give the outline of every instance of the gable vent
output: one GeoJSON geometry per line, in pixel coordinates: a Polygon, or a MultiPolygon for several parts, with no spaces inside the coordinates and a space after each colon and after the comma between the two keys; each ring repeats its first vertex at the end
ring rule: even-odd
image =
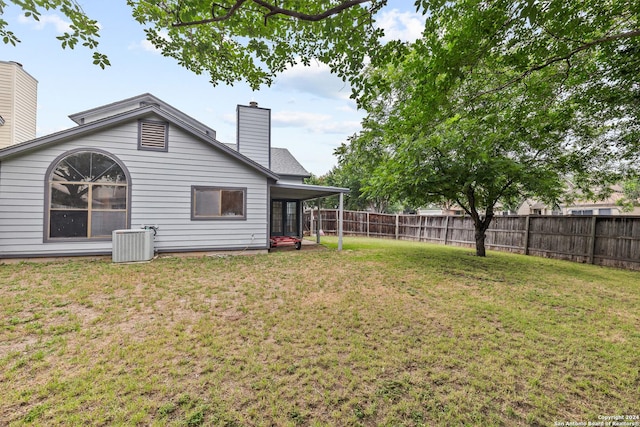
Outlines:
{"type": "Polygon", "coordinates": [[[167,123],[157,122],[141,121],[139,129],[139,148],[143,149],[161,151],[167,151],[167,123]]]}

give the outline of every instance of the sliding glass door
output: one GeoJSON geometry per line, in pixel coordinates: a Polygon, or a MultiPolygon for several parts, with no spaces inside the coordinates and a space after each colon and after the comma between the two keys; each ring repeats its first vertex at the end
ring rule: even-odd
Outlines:
{"type": "Polygon", "coordinates": [[[271,207],[271,236],[300,236],[300,231],[299,210],[300,202],[298,201],[282,200],[273,200],[271,207]]]}

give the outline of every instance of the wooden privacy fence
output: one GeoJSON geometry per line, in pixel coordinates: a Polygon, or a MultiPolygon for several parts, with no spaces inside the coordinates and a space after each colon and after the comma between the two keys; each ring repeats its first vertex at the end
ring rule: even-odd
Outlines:
{"type": "MultiPolygon", "coordinates": [[[[495,218],[487,231],[485,244],[487,249],[511,252],[636,270],[640,270],[640,217],[620,216],[505,216],[495,218]]],[[[343,232],[345,236],[362,236],[399,239],[471,247],[475,247],[473,220],[469,217],[447,216],[398,215],[351,211],[344,211],[343,232]]],[[[338,226],[338,210],[321,210],[321,230],[326,234],[336,234],[338,226]]],[[[305,231],[316,230],[318,210],[304,212],[305,231]]]]}

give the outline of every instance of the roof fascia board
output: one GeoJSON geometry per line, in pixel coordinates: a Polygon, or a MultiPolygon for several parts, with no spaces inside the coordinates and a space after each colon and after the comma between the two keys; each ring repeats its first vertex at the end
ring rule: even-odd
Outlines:
{"type": "Polygon", "coordinates": [[[280,176],[281,179],[294,179],[298,178],[302,179],[306,178],[310,178],[312,176],[309,174],[305,175],[293,174],[281,173],[280,176]]]}
{"type": "Polygon", "coordinates": [[[327,189],[332,191],[346,193],[350,192],[349,188],[340,187],[326,186],[306,184],[294,184],[280,183],[276,183],[275,186],[283,188],[300,189],[308,189],[327,190],[327,189]]]}
{"type": "Polygon", "coordinates": [[[346,188],[332,187],[327,187],[314,185],[298,184],[275,184],[270,187],[271,198],[280,199],[280,198],[287,199],[308,200],[322,198],[332,196],[338,194],[344,194],[349,192],[350,190],[346,188]]]}
{"type": "Polygon", "coordinates": [[[350,193],[350,188],[326,186],[303,184],[276,183],[273,186],[278,188],[296,190],[309,190],[322,192],[343,193],[350,193]]]}

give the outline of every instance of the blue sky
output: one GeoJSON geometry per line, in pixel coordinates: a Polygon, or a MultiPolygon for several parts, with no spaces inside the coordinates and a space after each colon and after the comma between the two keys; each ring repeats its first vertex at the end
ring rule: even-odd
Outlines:
{"type": "MultiPolygon", "coordinates": [[[[37,135],[42,136],[74,126],[68,115],[144,93],[150,93],[216,130],[218,140],[227,143],[235,142],[235,113],[237,104],[246,105],[254,99],[262,107],[272,109],[272,146],[288,148],[307,170],[317,175],[327,173],[337,162],[333,150],[359,129],[363,114],[349,98],[350,88],[323,66],[305,67],[297,66],[279,75],[273,85],[254,92],[245,84],[212,86],[206,75],[198,76],[182,67],[173,59],[163,57],[146,42],[143,27],[133,19],[125,0],[79,0],[86,13],[99,21],[101,32],[99,51],[107,54],[112,65],[103,70],[92,64],[91,52],[80,47],[63,50],[55,37],[64,32],[67,24],[63,16],[53,11],[43,15],[40,23],[23,17],[20,10],[11,4],[5,10],[3,18],[21,41],[16,47],[0,43],[0,60],[20,62],[29,74],[38,80],[38,114],[37,135]]],[[[389,38],[416,39],[424,27],[422,17],[414,13],[413,0],[391,1],[377,19],[389,38]]]]}

